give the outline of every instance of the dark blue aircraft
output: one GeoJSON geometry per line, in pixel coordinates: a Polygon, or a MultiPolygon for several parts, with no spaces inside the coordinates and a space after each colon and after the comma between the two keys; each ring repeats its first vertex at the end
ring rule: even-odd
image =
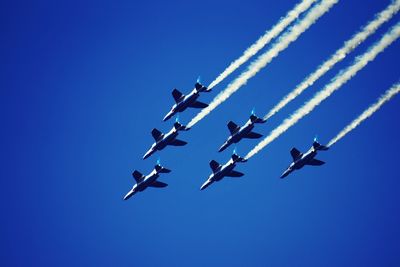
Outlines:
{"type": "Polygon", "coordinates": [[[328,148],[329,147],[319,144],[315,137],[312,147],[305,153],[304,154],[295,148],[292,148],[290,152],[293,159],[293,161],[287,169],[281,176],[280,178],[284,178],[285,177],[295,170],[301,169],[304,165],[308,165],[317,166],[323,165],[325,162],[322,161],[314,158],[319,150],[325,150],[323,151],[330,149],[328,148]]]}
{"type": "Polygon", "coordinates": [[[180,92],[180,91],[175,88],[172,92],[172,95],[176,103],[174,104],[169,112],[163,119],[164,122],[179,112],[181,112],[185,111],[187,107],[196,108],[204,108],[208,106],[209,105],[198,101],[197,102],[197,98],[200,96],[200,92],[210,92],[211,90],[197,82],[196,81],[195,87],[192,92],[188,95],[186,96],[180,92]]]}
{"type": "Polygon", "coordinates": [[[243,173],[235,171],[234,170],[235,167],[237,162],[244,162],[248,161],[244,159],[237,155],[235,151],[234,152],[231,158],[226,164],[222,165],[217,162],[214,160],[210,161],[210,166],[213,172],[209,177],[205,183],[201,186],[200,190],[204,190],[206,188],[214,182],[220,181],[223,177],[227,176],[228,177],[240,177],[244,175],[243,173]]]}
{"type": "Polygon", "coordinates": [[[124,200],[126,200],[133,196],[135,193],[143,191],[148,187],[151,187],[162,188],[167,186],[167,184],[156,180],[158,178],[160,173],[168,173],[172,171],[161,166],[159,162],[158,161],[152,172],[146,176],[143,175],[143,174],[136,170],[132,173],[133,178],[135,179],[136,183],[130,191],[125,195],[124,200]]]}
{"type": "Polygon", "coordinates": [[[155,128],[153,129],[151,133],[156,142],[152,145],[150,149],[147,151],[143,157],[143,159],[146,159],[158,150],[160,150],[164,149],[167,145],[176,146],[183,146],[187,144],[187,142],[180,140],[176,139],[179,133],[179,131],[186,131],[190,129],[190,128],[184,126],[177,121],[176,120],[173,127],[168,133],[164,134],[155,128]]]}
{"type": "Polygon", "coordinates": [[[255,139],[260,138],[262,135],[258,133],[252,132],[255,123],[264,123],[267,121],[257,117],[254,113],[254,110],[253,110],[249,119],[246,123],[246,124],[241,127],[240,127],[230,120],[227,126],[230,132],[230,135],[224,144],[219,148],[219,152],[223,151],[224,150],[229,146],[234,143],[237,143],[244,138],[255,139]]]}

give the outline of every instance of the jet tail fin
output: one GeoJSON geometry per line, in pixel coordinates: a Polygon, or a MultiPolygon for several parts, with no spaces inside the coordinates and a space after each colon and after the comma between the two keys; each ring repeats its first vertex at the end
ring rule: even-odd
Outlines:
{"type": "Polygon", "coordinates": [[[179,131],[183,131],[181,130],[186,131],[190,129],[190,128],[185,126],[177,121],[177,122],[174,123],[174,128],[179,131]]]}
{"type": "Polygon", "coordinates": [[[313,148],[316,150],[321,150],[325,151],[329,149],[329,147],[323,145],[322,146],[319,142],[315,141],[313,143],[313,148]]]}
{"type": "Polygon", "coordinates": [[[156,164],[158,165],[154,165],[156,166],[154,167],[157,172],[160,173],[168,173],[172,171],[168,169],[163,167],[159,164],[156,164]]]}
{"type": "Polygon", "coordinates": [[[236,162],[244,162],[248,161],[246,159],[239,156],[235,153],[232,155],[232,160],[236,162]]]}
{"type": "Polygon", "coordinates": [[[251,114],[250,118],[251,122],[256,123],[264,123],[267,121],[263,119],[256,116],[257,115],[251,114]]]}
{"type": "Polygon", "coordinates": [[[201,84],[202,83],[196,82],[195,87],[196,91],[199,92],[209,92],[212,90],[210,89],[209,89],[201,84]]]}

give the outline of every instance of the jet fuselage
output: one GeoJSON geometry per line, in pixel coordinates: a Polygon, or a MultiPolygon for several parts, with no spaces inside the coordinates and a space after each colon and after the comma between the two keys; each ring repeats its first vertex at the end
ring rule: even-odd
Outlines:
{"type": "Polygon", "coordinates": [[[229,173],[236,167],[236,162],[234,162],[231,158],[227,163],[222,166],[221,167],[221,168],[214,173],[213,173],[209,176],[209,180],[218,181],[219,181],[229,173]]]}
{"type": "Polygon", "coordinates": [[[124,198],[124,200],[126,200],[133,196],[135,193],[144,191],[148,186],[150,184],[157,180],[158,177],[159,179],[159,173],[155,170],[154,169],[151,173],[146,176],[145,177],[141,182],[135,184],[132,188],[126,195],[124,198]]]}
{"type": "Polygon", "coordinates": [[[291,152],[293,160],[293,161],[283,174],[282,173],[281,178],[288,176],[292,171],[300,169],[306,165],[319,166],[324,164],[325,162],[322,161],[314,158],[319,150],[327,150],[330,148],[329,147],[319,144],[315,139],[314,142],[312,146],[307,152],[303,154],[295,148],[292,148],[291,152]]]}
{"type": "Polygon", "coordinates": [[[200,190],[204,190],[206,188],[214,182],[217,182],[221,180],[225,177],[227,176],[234,177],[239,177],[243,175],[243,173],[241,173],[234,171],[237,162],[244,162],[248,161],[236,155],[234,155],[235,158],[231,158],[228,162],[223,165],[220,165],[217,169],[213,169],[213,172],[206,181],[201,187],[200,190]]]}
{"type": "Polygon", "coordinates": [[[232,135],[230,135],[224,144],[220,147],[219,152],[223,151],[225,149],[234,143],[238,143],[240,141],[248,134],[254,129],[254,122],[253,122],[250,120],[248,120],[244,126],[240,128],[237,132],[232,135]]]}
{"type": "Polygon", "coordinates": [[[185,96],[184,97],[180,102],[173,105],[169,113],[164,117],[163,121],[165,121],[174,116],[176,113],[185,111],[189,106],[195,102],[200,95],[200,91],[199,93],[196,89],[192,89],[194,90],[189,94],[185,96]]]}
{"type": "Polygon", "coordinates": [[[149,150],[147,151],[143,157],[143,159],[145,159],[149,157],[153,154],[158,150],[159,151],[163,149],[173,141],[174,141],[179,134],[179,130],[173,127],[170,131],[163,136],[160,140],[154,143],[153,144],[149,150]]]}

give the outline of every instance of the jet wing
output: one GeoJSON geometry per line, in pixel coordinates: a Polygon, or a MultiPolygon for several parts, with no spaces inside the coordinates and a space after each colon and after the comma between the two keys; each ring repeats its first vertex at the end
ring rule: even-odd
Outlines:
{"type": "Polygon", "coordinates": [[[221,165],[217,162],[215,160],[211,160],[213,161],[210,161],[210,166],[213,172],[214,172],[219,168],[220,168],[221,165]]]}
{"type": "Polygon", "coordinates": [[[299,150],[294,147],[293,147],[290,152],[291,155],[293,159],[293,161],[295,161],[302,156],[302,154],[299,150]]]}
{"type": "Polygon", "coordinates": [[[135,179],[136,183],[139,183],[143,180],[144,176],[143,174],[136,170],[132,173],[133,178],[135,179]]]}
{"type": "Polygon", "coordinates": [[[162,188],[168,186],[168,184],[158,181],[155,181],[147,186],[151,187],[162,188]]]}
{"type": "Polygon", "coordinates": [[[155,140],[155,141],[159,141],[162,137],[163,136],[162,132],[161,132],[155,128],[154,128],[151,133],[153,137],[155,140]]]}
{"type": "Polygon", "coordinates": [[[243,137],[251,139],[257,139],[261,137],[262,137],[262,135],[258,133],[252,132],[250,132],[243,137]]]}
{"type": "Polygon", "coordinates": [[[169,143],[169,145],[176,146],[183,146],[187,144],[187,142],[180,140],[177,139],[173,140],[173,141],[169,143]]]}
{"type": "Polygon", "coordinates": [[[242,177],[244,174],[240,172],[236,171],[233,171],[233,170],[225,176],[230,177],[242,177]]]}
{"type": "Polygon", "coordinates": [[[196,108],[204,108],[208,106],[209,105],[199,101],[196,101],[188,105],[189,107],[196,108]]]}
{"type": "Polygon", "coordinates": [[[240,127],[238,125],[231,121],[229,121],[227,125],[229,130],[231,134],[232,135],[238,131],[240,127]]]}
{"type": "Polygon", "coordinates": [[[317,159],[313,159],[306,163],[307,165],[318,166],[325,164],[326,163],[322,161],[317,159]]]}
{"type": "Polygon", "coordinates": [[[184,96],[185,95],[180,92],[180,91],[175,88],[172,92],[172,95],[176,103],[180,102],[180,101],[184,96]]]}

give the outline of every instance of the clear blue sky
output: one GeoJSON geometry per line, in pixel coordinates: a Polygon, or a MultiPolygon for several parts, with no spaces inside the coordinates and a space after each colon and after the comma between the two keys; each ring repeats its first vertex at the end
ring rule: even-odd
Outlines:
{"type": "MultiPolygon", "coordinates": [[[[198,74],[207,85],[262,34],[290,10],[298,1],[230,1],[33,1],[5,1],[0,9],[1,41],[1,91],[2,141],[0,260],[2,266],[400,266],[399,241],[400,237],[399,194],[400,185],[398,167],[400,143],[400,97],[395,98],[358,128],[318,158],[328,163],[321,167],[306,167],[283,180],[278,178],[291,161],[289,150],[294,146],[303,151],[309,148],[316,133],[324,144],[399,79],[400,41],[396,42],[314,111],[247,163],[239,165],[237,170],[246,173],[241,179],[226,179],[200,192],[199,188],[210,173],[209,162],[212,158],[222,163],[230,158],[231,148],[219,154],[218,149],[228,135],[226,124],[230,119],[243,125],[254,106],[259,115],[263,115],[377,13],[389,4],[390,0],[342,0],[246,85],[201,122],[180,137],[189,143],[184,147],[170,147],[143,162],[142,156],[153,142],[150,132],[154,127],[166,132],[172,125],[172,120],[164,123],[162,119],[173,103],[171,91],[175,87],[186,93],[191,90],[198,74]],[[132,170],[150,173],[159,154],[163,165],[173,170],[159,179],[170,185],[164,189],[149,189],[124,202],[122,198],[133,185],[132,170]]],[[[397,14],[393,19],[297,99],[264,125],[258,125],[256,131],[265,135],[327,83],[341,69],[347,66],[400,19],[397,14]]],[[[244,69],[245,65],[208,94],[202,94],[200,101],[208,102],[244,69]]],[[[239,154],[244,155],[256,144],[256,140],[244,140],[238,146],[239,154]]],[[[179,117],[185,124],[196,114],[196,110],[188,110],[179,117]]]]}

